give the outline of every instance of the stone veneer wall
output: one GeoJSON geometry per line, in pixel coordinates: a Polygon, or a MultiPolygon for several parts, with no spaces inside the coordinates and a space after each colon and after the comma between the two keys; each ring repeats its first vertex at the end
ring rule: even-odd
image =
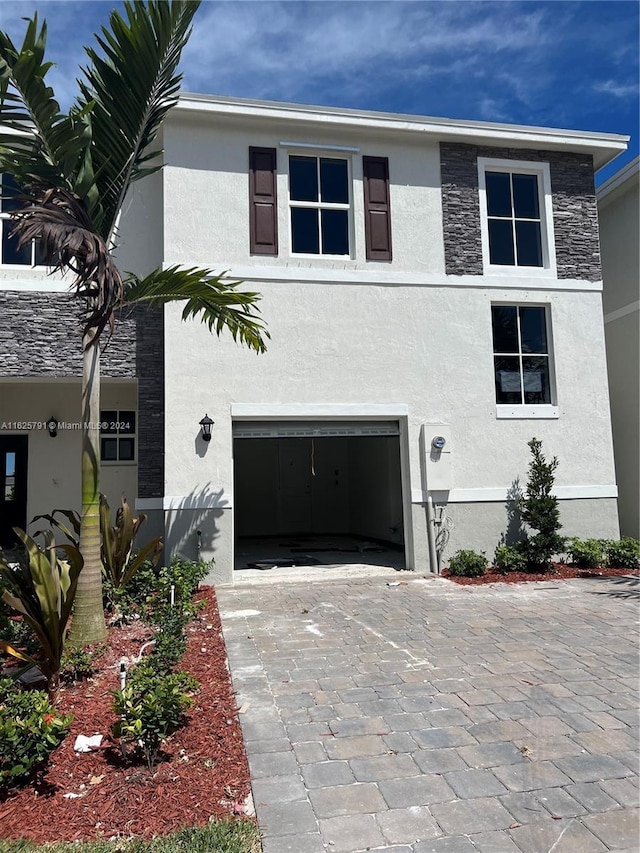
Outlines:
{"type": "Polygon", "coordinates": [[[565,152],[502,148],[453,143],[440,143],[441,160],[443,227],[446,273],[452,275],[483,275],[483,267],[479,202],[477,157],[485,157],[548,162],[550,167],[557,274],[559,279],[575,279],[597,281],[602,279],[599,245],[597,210],[594,183],[593,161],[590,155],[565,152]]]}
{"type": "MultiPolygon", "coordinates": [[[[115,333],[101,355],[101,376],[112,378],[138,378],[138,493],[140,497],[162,497],[164,487],[164,315],[162,310],[137,307],[122,312],[116,322],[115,333]]],[[[65,293],[10,291],[0,291],[0,377],[82,378],[82,346],[80,334],[81,324],[79,306],[74,296],[65,293]]]]}

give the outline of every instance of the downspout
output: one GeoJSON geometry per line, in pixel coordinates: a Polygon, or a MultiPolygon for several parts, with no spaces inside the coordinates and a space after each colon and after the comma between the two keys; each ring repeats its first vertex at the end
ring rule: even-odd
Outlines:
{"type": "Polygon", "coordinates": [[[435,534],[435,524],[433,502],[431,492],[427,492],[427,500],[426,504],[427,510],[427,535],[429,556],[430,570],[436,574],[441,573],[436,551],[435,534]]]}

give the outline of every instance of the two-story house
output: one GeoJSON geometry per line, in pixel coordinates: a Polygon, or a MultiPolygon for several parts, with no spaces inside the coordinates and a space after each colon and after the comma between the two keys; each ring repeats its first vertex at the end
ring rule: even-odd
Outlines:
{"type": "MultiPolygon", "coordinates": [[[[516,478],[523,484],[529,459],[527,442],[534,434],[560,462],[556,485],[567,535],[616,537],[618,526],[602,311],[602,283],[593,172],[625,149],[627,137],[184,94],[163,130],[165,168],[134,188],[122,221],[119,261],[125,270],[177,264],[225,270],[262,295],[261,310],[271,335],[267,353],[259,356],[236,345],[227,334],[218,339],[198,322],[183,323],[179,305],[155,312],[138,309],[121,323],[103,358],[103,484],[113,502],[123,489],[149,517],[147,532],[164,531],[169,551],[215,558],[214,580],[232,581],[235,551],[245,537],[351,537],[396,545],[407,568],[435,571],[438,523],[450,528],[449,554],[461,546],[485,550],[490,558],[508,524],[506,500],[516,478]],[[206,413],[214,422],[210,441],[204,441],[201,422],[206,413]]],[[[5,508],[11,487],[22,518],[79,502],[79,436],[71,429],[25,429],[24,421],[78,422],[80,342],[71,299],[36,266],[9,257],[0,270],[0,419],[11,426],[3,431],[5,508]]]]}

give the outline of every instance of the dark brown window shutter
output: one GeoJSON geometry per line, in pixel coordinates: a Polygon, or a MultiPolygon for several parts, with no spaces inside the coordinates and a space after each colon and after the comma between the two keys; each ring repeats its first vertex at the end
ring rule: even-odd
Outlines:
{"type": "Polygon", "coordinates": [[[389,158],[383,157],[363,156],[363,170],[365,214],[366,256],[368,260],[379,260],[390,261],[392,257],[389,180],[389,158]]]}
{"type": "Polygon", "coordinates": [[[250,251],[254,254],[278,255],[277,223],[277,204],[276,173],[277,153],[276,149],[267,148],[249,147],[250,233],[250,251]]]}

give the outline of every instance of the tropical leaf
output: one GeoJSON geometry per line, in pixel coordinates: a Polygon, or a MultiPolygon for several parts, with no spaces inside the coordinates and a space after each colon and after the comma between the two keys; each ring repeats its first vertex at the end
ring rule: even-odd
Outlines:
{"type": "Polygon", "coordinates": [[[104,573],[116,589],[125,586],[146,558],[150,560],[156,565],[163,549],[162,537],[155,538],[144,545],[133,559],[131,557],[135,539],[146,518],[144,512],[134,518],[127,500],[123,495],[121,505],[116,512],[115,525],[111,526],[111,511],[106,497],[100,494],[100,521],[102,541],[102,563],[104,573]]]}
{"type": "Polygon", "coordinates": [[[5,32],[0,31],[0,155],[0,170],[10,172],[22,187],[28,190],[36,187],[61,186],[77,190],[79,166],[84,160],[90,139],[88,112],[76,108],[70,116],[62,113],[51,89],[44,80],[53,63],[44,61],[47,31],[46,22],[38,29],[38,18],[36,13],[29,21],[21,48],[17,48],[5,32]]]}
{"type": "Polygon", "coordinates": [[[270,337],[263,322],[257,315],[260,311],[256,304],[261,298],[259,293],[239,291],[235,289],[243,282],[224,279],[225,273],[217,276],[207,269],[172,267],[162,270],[156,270],[141,280],[130,273],[124,284],[124,303],[129,304],[142,302],[152,305],[162,305],[173,302],[185,302],[181,319],[198,318],[219,336],[222,330],[226,327],[234,339],[261,353],[266,350],[265,338],[270,337]]]}
{"type": "MultiPolygon", "coordinates": [[[[81,521],[79,513],[73,510],[68,510],[54,509],[52,512],[35,516],[32,520],[31,525],[37,521],[44,520],[59,529],[73,545],[77,546],[79,541],[80,533],[81,521]],[[59,514],[68,519],[69,525],[67,525],[55,517],[59,514]]],[[[34,534],[34,537],[42,534],[45,531],[39,531],[34,534]]]]}
{"type": "Polygon", "coordinates": [[[84,314],[84,335],[94,329],[96,341],[107,324],[113,331],[114,321],[113,311],[122,303],[123,283],[121,275],[101,235],[97,233],[89,217],[85,203],[73,193],[65,188],[54,187],[44,191],[36,201],[21,205],[13,217],[15,224],[13,230],[18,236],[18,247],[38,238],[44,261],[55,271],[71,270],[76,276],[71,285],[79,296],[84,297],[87,308],[84,314]]]}
{"type": "MultiPolygon", "coordinates": [[[[0,574],[6,587],[2,594],[3,601],[21,614],[26,623],[30,625],[40,644],[43,657],[36,662],[49,682],[50,689],[55,689],[65,640],[66,628],[83,560],[77,548],[69,544],[61,546],[68,554],[68,561],[60,560],[57,555],[53,535],[49,530],[45,534],[46,547],[43,551],[32,538],[19,528],[12,528],[25,546],[26,553],[16,565],[9,565],[4,559],[0,559],[0,574]]],[[[34,661],[31,657],[3,642],[2,648],[18,659],[29,662],[34,661]]]]}
{"type": "Polygon", "coordinates": [[[92,129],[92,164],[96,174],[99,202],[91,205],[89,211],[97,230],[109,245],[119,212],[130,184],[161,167],[161,162],[151,163],[159,152],[150,150],[164,117],[177,102],[181,77],[176,71],[182,50],[189,37],[191,21],[199,5],[199,0],[181,0],[170,2],[154,0],[147,3],[136,1],[124,3],[125,18],[116,10],[111,11],[109,22],[110,28],[102,27],[96,38],[104,56],[92,48],[86,48],[90,63],[83,71],[83,78],[80,82],[81,94],[75,105],[80,113],[90,108],[92,129]]]}

